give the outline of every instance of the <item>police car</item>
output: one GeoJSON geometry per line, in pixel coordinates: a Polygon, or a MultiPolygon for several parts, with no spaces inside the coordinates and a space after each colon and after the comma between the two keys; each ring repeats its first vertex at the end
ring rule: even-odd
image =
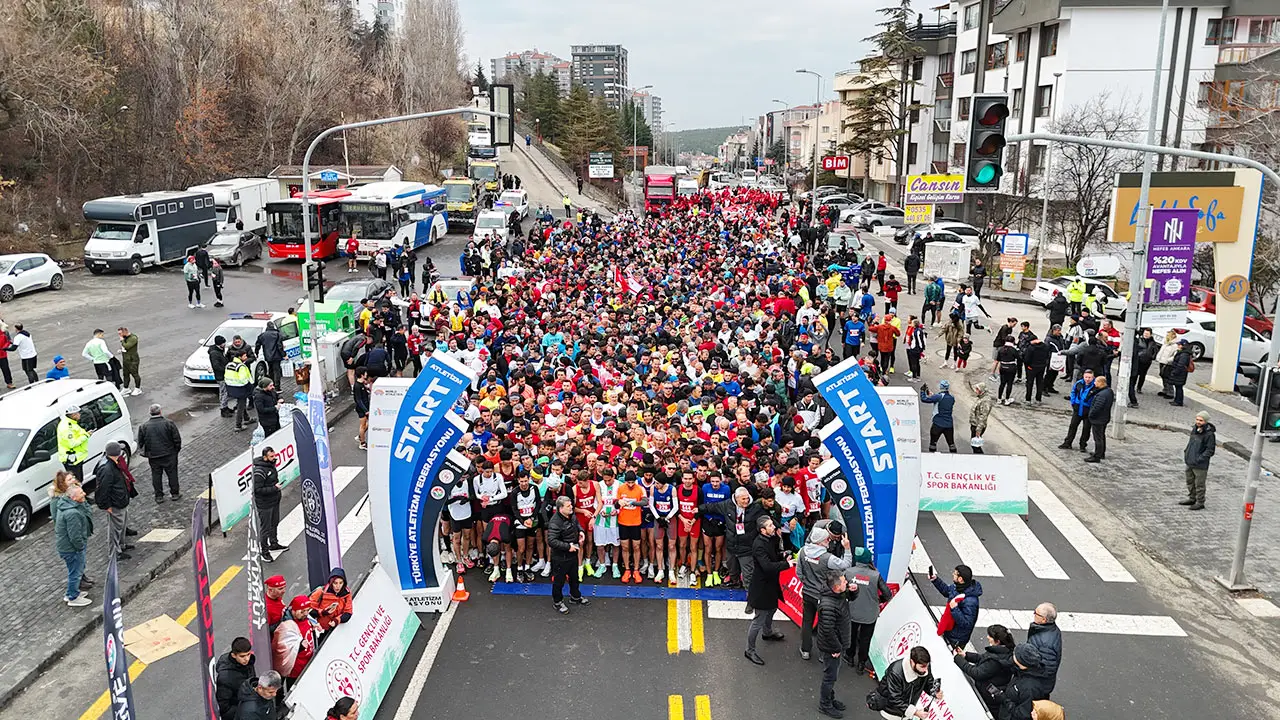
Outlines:
{"type": "MultiPolygon", "coordinates": [[[[186,386],[200,388],[216,388],[217,384],[212,371],[208,350],[213,346],[215,337],[221,335],[229,346],[234,336],[239,335],[251,349],[269,322],[275,322],[283,338],[287,361],[298,362],[301,358],[300,332],[296,317],[282,312],[259,312],[255,313],[231,313],[226,320],[200,342],[198,347],[186,360],[183,367],[183,379],[186,386]]],[[[265,373],[265,362],[254,362],[253,372],[255,380],[265,373]]]]}

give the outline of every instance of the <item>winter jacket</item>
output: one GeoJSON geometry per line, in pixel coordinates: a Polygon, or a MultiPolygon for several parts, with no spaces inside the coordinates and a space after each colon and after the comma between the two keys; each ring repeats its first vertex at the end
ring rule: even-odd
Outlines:
{"type": "Polygon", "coordinates": [[[1165,341],[1160,347],[1156,353],[1155,358],[1156,362],[1162,365],[1171,363],[1178,352],[1180,346],[1176,344],[1176,341],[1165,341]]]}
{"type": "Polygon", "coordinates": [[[254,497],[258,503],[267,504],[278,503],[282,493],[276,486],[279,481],[277,468],[273,462],[258,457],[253,459],[252,468],[252,476],[254,497]]]}
{"type": "Polygon", "coordinates": [[[970,426],[980,434],[985,431],[989,417],[995,403],[995,397],[985,392],[977,397],[971,410],[969,421],[970,426]]]}
{"type": "Polygon", "coordinates": [[[1110,422],[1116,393],[1109,387],[1096,390],[1093,394],[1088,413],[1088,420],[1093,425],[1104,425],[1110,422]]]}
{"type": "Polygon", "coordinates": [[[1015,669],[1012,679],[1004,689],[996,716],[997,720],[1031,720],[1031,713],[1034,701],[1048,699],[1054,684],[1051,678],[1041,665],[1023,670],[1015,669]]]}
{"type": "Polygon", "coordinates": [[[1060,628],[1054,623],[1045,624],[1039,623],[1032,623],[1027,629],[1027,642],[1035,646],[1039,650],[1041,658],[1041,665],[1049,679],[1049,692],[1053,689],[1060,663],[1062,651],[1062,637],[1060,628]]]}
{"type": "Polygon", "coordinates": [[[999,327],[993,339],[992,344],[992,348],[1000,348],[1004,346],[1007,341],[1015,340],[1015,329],[1006,324],[999,327]]]}
{"type": "Polygon", "coordinates": [[[816,643],[818,651],[827,655],[842,653],[851,645],[851,626],[849,604],[846,600],[831,593],[826,593],[819,598],[817,612],[816,643]]]}
{"type": "Polygon", "coordinates": [[[353,614],[352,597],[345,573],[341,568],[335,568],[331,572],[329,582],[324,586],[316,589],[310,596],[312,614],[317,620],[321,630],[327,632],[341,623],[348,622],[353,614]],[[332,588],[334,578],[341,578],[344,582],[341,590],[335,592],[332,588]]]}
{"type": "Polygon", "coordinates": [[[880,613],[880,604],[887,602],[893,597],[887,584],[877,569],[867,562],[858,562],[844,572],[851,588],[857,591],[849,600],[851,622],[869,624],[877,621],[880,613]]]}
{"type": "Polygon", "coordinates": [[[56,551],[60,553],[69,552],[83,552],[87,547],[88,540],[94,531],[91,509],[86,502],[77,502],[63,495],[54,498],[51,504],[51,511],[55,524],[56,551]]]}
{"type": "Polygon", "coordinates": [[[738,532],[738,508],[732,494],[726,500],[698,505],[697,512],[701,515],[717,515],[724,518],[725,530],[725,550],[733,556],[743,557],[751,554],[754,539],[757,532],[756,524],[757,518],[767,513],[760,502],[753,502],[743,509],[742,532],[738,532]]]}
{"type": "Polygon", "coordinates": [[[997,697],[1004,689],[1012,678],[1013,670],[1012,648],[1001,645],[990,645],[982,653],[968,652],[952,656],[958,668],[973,681],[988,708],[994,716],[998,711],[999,703],[997,697]]]}
{"type": "Polygon", "coordinates": [[[1094,371],[1095,375],[1103,373],[1107,360],[1110,356],[1110,352],[1103,342],[1095,341],[1086,341],[1078,346],[1079,350],[1072,349],[1077,356],[1076,364],[1082,371],[1086,369],[1094,371]]]}
{"type": "Polygon", "coordinates": [[[802,584],[802,594],[807,598],[815,600],[823,596],[825,588],[827,594],[830,594],[829,574],[834,571],[840,572],[850,568],[852,564],[852,553],[842,547],[843,555],[839,556],[830,553],[827,547],[807,543],[801,548],[795,568],[796,573],[802,584]]]}
{"type": "Polygon", "coordinates": [[[139,426],[137,434],[138,448],[144,456],[150,459],[163,459],[178,454],[182,446],[182,440],[180,432],[176,424],[172,421],[162,416],[153,416],[139,426]]]}
{"type": "Polygon", "coordinates": [[[1216,449],[1216,428],[1212,423],[1206,422],[1204,426],[1193,426],[1184,454],[1184,460],[1187,466],[1191,468],[1207,469],[1216,449]]]}
{"type": "Polygon", "coordinates": [[[969,642],[977,622],[979,610],[979,599],[983,592],[981,583],[974,578],[968,586],[949,585],[936,576],[932,581],[933,586],[949,601],[958,595],[963,594],[964,598],[951,612],[954,622],[954,627],[942,635],[944,639],[949,645],[962,647],[969,642]]]}
{"type": "Polygon", "coordinates": [[[1083,378],[1075,382],[1072,388],[1069,398],[1074,414],[1082,417],[1086,417],[1089,411],[1089,407],[1092,401],[1093,389],[1092,383],[1087,383],[1083,378]]]}
{"type": "Polygon", "coordinates": [[[238,694],[238,706],[234,715],[235,720],[276,720],[279,716],[279,703],[283,693],[278,693],[275,698],[267,699],[262,697],[257,691],[258,682],[257,678],[250,678],[241,685],[238,694]]]}
{"type": "Polygon", "coordinates": [[[100,509],[123,509],[127,508],[132,497],[136,497],[137,493],[130,476],[115,461],[105,457],[95,468],[93,478],[96,484],[95,495],[95,502],[100,509]]]}
{"type": "Polygon", "coordinates": [[[909,276],[915,275],[920,271],[921,263],[919,256],[915,254],[910,254],[904,260],[904,267],[905,273],[909,276]]]}
{"type": "Polygon", "coordinates": [[[1189,369],[1192,362],[1192,353],[1184,346],[1178,350],[1168,367],[1168,379],[1171,384],[1176,385],[1184,385],[1187,381],[1189,373],[1189,369]]]}
{"type": "Polygon", "coordinates": [[[208,353],[210,359],[211,371],[216,381],[221,382],[225,379],[225,371],[228,361],[224,347],[213,346],[209,348],[208,353]]]}
{"type": "Polygon", "coordinates": [[[949,347],[953,347],[959,344],[964,335],[964,328],[963,324],[956,322],[948,322],[943,332],[944,342],[949,347]]]}
{"type": "Polygon", "coordinates": [[[1048,367],[1052,349],[1048,345],[1043,342],[1031,342],[1024,351],[1023,359],[1027,367],[1037,370],[1044,369],[1048,367]]]}
{"type": "Polygon", "coordinates": [[[264,433],[268,435],[279,430],[281,426],[278,406],[279,396],[276,390],[267,390],[261,387],[256,387],[253,392],[252,399],[252,405],[264,433]]]}
{"type": "Polygon", "coordinates": [[[1061,325],[1064,321],[1069,308],[1069,303],[1065,296],[1061,293],[1056,293],[1047,307],[1050,325],[1061,325]]]}
{"type": "Polygon", "coordinates": [[[922,390],[920,398],[922,402],[936,405],[932,419],[932,425],[942,429],[953,428],[953,410],[956,399],[948,392],[941,392],[931,395],[926,395],[922,390]]]}
{"type": "Polygon", "coordinates": [[[918,675],[906,664],[906,658],[899,658],[889,665],[877,688],[877,692],[883,697],[887,706],[884,712],[890,715],[905,716],[907,707],[916,704],[923,693],[936,694],[939,688],[939,684],[932,674],[918,675]]]}
{"type": "Polygon", "coordinates": [[[999,369],[1003,372],[1015,372],[1021,359],[1018,350],[1013,346],[1007,344],[1000,347],[996,352],[994,358],[999,365],[999,369]]]}
{"type": "Polygon", "coordinates": [[[255,668],[256,657],[251,655],[248,664],[242,665],[234,660],[229,652],[218,657],[215,668],[215,688],[220,720],[235,720],[240,689],[250,680],[258,677],[255,668]]]}
{"type": "Polygon", "coordinates": [[[559,512],[555,512],[548,523],[547,536],[547,541],[552,551],[552,561],[557,562],[575,562],[576,555],[570,549],[570,544],[577,544],[579,540],[580,527],[576,519],[572,517],[566,518],[559,512]]]}
{"type": "Polygon", "coordinates": [[[761,534],[757,534],[752,546],[752,560],[754,568],[748,591],[748,605],[756,610],[776,611],[782,594],[780,579],[780,573],[789,567],[789,563],[784,560],[778,537],[761,534]]]}
{"type": "Polygon", "coordinates": [[[279,330],[273,327],[268,327],[261,332],[255,342],[254,348],[259,354],[261,358],[269,363],[281,361],[285,356],[285,351],[283,338],[279,330]]]}

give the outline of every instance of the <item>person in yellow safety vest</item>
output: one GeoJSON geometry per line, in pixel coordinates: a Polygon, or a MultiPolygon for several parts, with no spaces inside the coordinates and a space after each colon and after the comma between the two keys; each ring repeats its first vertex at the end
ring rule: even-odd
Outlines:
{"type": "Polygon", "coordinates": [[[248,351],[242,351],[233,357],[226,367],[224,381],[227,388],[228,397],[236,402],[235,413],[236,431],[242,431],[248,418],[247,403],[253,388],[253,379],[252,372],[247,363],[248,351]]]}
{"type": "Polygon", "coordinates": [[[76,405],[70,405],[66,409],[57,426],[58,458],[63,464],[65,469],[72,474],[83,484],[83,464],[88,458],[88,445],[91,433],[83,429],[79,423],[81,408],[76,405]]]}
{"type": "Polygon", "coordinates": [[[1100,292],[1095,290],[1095,292],[1085,296],[1084,301],[1084,306],[1089,310],[1090,314],[1096,317],[1101,317],[1099,310],[1099,306],[1101,298],[1100,292]]]}
{"type": "Polygon", "coordinates": [[[1072,315],[1078,315],[1087,290],[1085,283],[1082,279],[1078,279],[1071,281],[1067,288],[1067,297],[1069,304],[1069,313],[1072,315]]]}

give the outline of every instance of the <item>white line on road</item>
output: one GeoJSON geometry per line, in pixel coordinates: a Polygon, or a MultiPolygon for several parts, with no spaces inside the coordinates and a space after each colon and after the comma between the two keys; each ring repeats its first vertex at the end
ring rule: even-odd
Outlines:
{"type": "Polygon", "coordinates": [[[1036,505],[1091,567],[1097,572],[1101,579],[1107,582],[1137,582],[1134,578],[1122,565],[1042,481],[1030,481],[1028,485],[1029,495],[1036,505]]]}
{"type": "Polygon", "coordinates": [[[909,559],[909,571],[913,573],[922,574],[927,574],[929,569],[932,565],[932,561],[918,535],[914,540],[912,553],[909,559]]]}
{"type": "Polygon", "coordinates": [[[692,647],[691,612],[689,599],[679,599],[676,601],[677,617],[677,629],[678,647],[680,651],[684,652],[691,651],[692,647]]]}
{"type": "MultiPolygon", "coordinates": [[[[286,515],[280,522],[277,528],[277,535],[282,545],[289,546],[303,533],[304,522],[301,504],[286,515]]],[[[364,468],[357,466],[341,466],[334,469],[333,474],[335,498],[345,489],[364,468]]],[[[346,543],[341,546],[346,548],[346,543]]]]}
{"type": "MultiPolygon", "coordinates": [[[[705,602],[707,618],[711,619],[726,620],[739,620],[750,621],[755,615],[743,612],[744,603],[740,601],[710,600],[705,602]]],[[[789,617],[783,611],[779,610],[774,613],[773,619],[775,623],[791,622],[789,617]]]]}
{"type": "Polygon", "coordinates": [[[367,495],[358,502],[356,507],[343,518],[338,527],[339,541],[339,548],[343,550],[349,549],[370,525],[371,519],[370,503],[366,501],[367,495]]]}
{"type": "Polygon", "coordinates": [[[1037,578],[1067,580],[1069,577],[1023,520],[1015,515],[991,514],[992,518],[1033,573],[1037,578]]]}
{"type": "Polygon", "coordinates": [[[422,655],[407,686],[395,713],[394,720],[411,720],[418,708],[418,703],[426,681],[432,669],[450,625],[460,603],[451,603],[434,628],[422,655]]]}
{"type": "Polygon", "coordinates": [[[1280,618],[1280,608],[1271,602],[1264,598],[1237,598],[1236,600],[1239,605],[1254,616],[1261,618],[1280,618]]]}
{"type": "Polygon", "coordinates": [[[1184,394],[1190,399],[1205,405],[1216,412],[1229,416],[1251,427],[1257,423],[1257,413],[1250,413],[1237,409],[1203,393],[1195,391],[1188,387],[1184,387],[1184,394]]]}
{"type": "MultiPolygon", "coordinates": [[[[1168,616],[1077,612],[1059,610],[1056,623],[1063,632],[1156,637],[1186,637],[1186,633],[1174,619],[1168,616]]],[[[978,626],[984,628],[998,623],[1010,629],[1026,630],[1033,617],[1033,610],[1016,610],[994,609],[984,607],[979,610],[978,626]]],[[[935,615],[943,611],[942,605],[933,608],[935,615]]]]}
{"type": "Polygon", "coordinates": [[[988,577],[1003,577],[1003,574],[962,513],[948,512],[933,512],[935,517],[950,542],[959,555],[961,563],[969,566],[975,576],[988,577]]]}

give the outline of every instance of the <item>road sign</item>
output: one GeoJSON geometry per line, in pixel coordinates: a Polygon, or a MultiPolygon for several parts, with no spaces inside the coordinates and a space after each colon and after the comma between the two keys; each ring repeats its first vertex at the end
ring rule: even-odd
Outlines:
{"type": "Polygon", "coordinates": [[[766,158],[765,161],[765,165],[771,166],[775,164],[775,160],[772,158],[766,158]]]}
{"type": "Polygon", "coordinates": [[[913,204],[955,204],[964,202],[965,178],[963,174],[929,174],[909,176],[905,195],[906,202],[913,204]]]}
{"type": "Polygon", "coordinates": [[[931,204],[909,204],[904,206],[904,222],[909,225],[914,224],[928,224],[933,222],[934,218],[934,206],[931,204]]]}
{"type": "Polygon", "coordinates": [[[1029,238],[1027,234],[1015,233],[1009,233],[1005,232],[1002,237],[1002,253],[1008,255],[1027,255],[1029,244],[1029,238]]]}
{"type": "Polygon", "coordinates": [[[588,174],[591,179],[612,179],[614,176],[614,164],[612,152],[591,152],[589,155],[589,172],[588,174]]]}
{"type": "Polygon", "coordinates": [[[1111,255],[1089,255],[1081,258],[1076,267],[1077,273],[1084,278],[1114,277],[1121,267],[1121,262],[1119,258],[1111,255]]]}
{"type": "Polygon", "coordinates": [[[754,158],[754,163],[756,167],[760,167],[764,165],[765,164],[763,159],[759,157],[755,157],[757,158],[754,158]]]}
{"type": "Polygon", "coordinates": [[[822,170],[827,171],[849,170],[850,165],[850,158],[847,156],[824,156],[822,159],[822,170]]]}
{"type": "Polygon", "coordinates": [[[336,170],[325,170],[320,173],[319,176],[321,182],[336,182],[340,179],[336,170]]]}

